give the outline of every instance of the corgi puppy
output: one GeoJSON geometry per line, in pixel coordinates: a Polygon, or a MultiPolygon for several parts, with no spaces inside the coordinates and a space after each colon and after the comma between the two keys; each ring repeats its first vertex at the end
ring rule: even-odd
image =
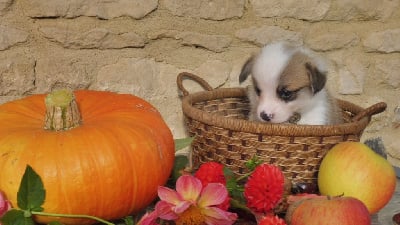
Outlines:
{"type": "Polygon", "coordinates": [[[249,88],[248,92],[251,108],[249,118],[251,120],[275,123],[292,123],[310,125],[325,125],[343,123],[341,110],[337,107],[335,99],[331,97],[325,86],[327,79],[327,69],[324,61],[310,50],[303,47],[295,47],[283,42],[276,42],[263,47],[259,53],[249,58],[243,66],[239,78],[239,82],[242,83],[251,75],[252,83],[249,88]]]}

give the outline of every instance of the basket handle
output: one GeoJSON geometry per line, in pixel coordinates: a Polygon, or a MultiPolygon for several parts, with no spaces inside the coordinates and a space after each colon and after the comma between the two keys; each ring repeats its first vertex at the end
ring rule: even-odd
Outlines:
{"type": "Polygon", "coordinates": [[[205,90],[210,91],[214,89],[203,79],[198,76],[188,72],[182,72],[178,74],[177,79],[177,83],[178,87],[182,92],[184,96],[190,95],[189,94],[189,92],[184,88],[183,83],[184,78],[189,78],[194,81],[201,85],[205,90]]]}
{"type": "Polygon", "coordinates": [[[371,117],[371,116],[382,112],[386,110],[387,104],[384,102],[379,102],[367,108],[360,112],[356,115],[353,117],[352,121],[358,121],[367,116],[367,117],[371,117]]]}

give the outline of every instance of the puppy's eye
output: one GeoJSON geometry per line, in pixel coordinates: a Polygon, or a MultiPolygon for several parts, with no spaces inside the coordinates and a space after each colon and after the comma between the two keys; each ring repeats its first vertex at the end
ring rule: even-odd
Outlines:
{"type": "Polygon", "coordinates": [[[289,101],[293,100],[296,96],[295,97],[296,92],[294,91],[287,90],[286,88],[280,88],[282,89],[278,89],[277,93],[280,98],[285,101],[289,101]]]}
{"type": "Polygon", "coordinates": [[[258,95],[256,96],[260,96],[261,92],[261,90],[257,87],[259,86],[254,86],[256,94],[258,95]]]}

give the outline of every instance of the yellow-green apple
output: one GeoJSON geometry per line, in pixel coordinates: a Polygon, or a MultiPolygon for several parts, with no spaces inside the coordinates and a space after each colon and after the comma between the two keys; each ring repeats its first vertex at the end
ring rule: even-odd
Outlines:
{"type": "Polygon", "coordinates": [[[339,225],[371,225],[371,218],[368,210],[364,204],[358,199],[351,197],[331,197],[325,196],[323,197],[303,199],[290,204],[285,219],[289,225],[339,225]]]}
{"type": "Polygon", "coordinates": [[[339,195],[355,197],[363,202],[367,207],[371,214],[375,213],[385,206],[390,200],[395,190],[396,184],[396,176],[393,166],[384,158],[376,153],[365,144],[358,142],[343,142],[336,145],[326,154],[321,163],[318,175],[318,184],[319,190],[322,195],[338,196],[339,195]]]}

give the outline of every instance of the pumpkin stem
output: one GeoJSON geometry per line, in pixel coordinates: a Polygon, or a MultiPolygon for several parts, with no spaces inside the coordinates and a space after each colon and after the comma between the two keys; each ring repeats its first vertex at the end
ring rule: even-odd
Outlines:
{"type": "Polygon", "coordinates": [[[57,131],[64,130],[68,130],[80,126],[81,118],[77,103],[76,104],[74,93],[70,90],[62,89],[60,90],[56,90],[47,95],[45,99],[46,111],[44,128],[47,130],[52,130],[57,131]]]}

